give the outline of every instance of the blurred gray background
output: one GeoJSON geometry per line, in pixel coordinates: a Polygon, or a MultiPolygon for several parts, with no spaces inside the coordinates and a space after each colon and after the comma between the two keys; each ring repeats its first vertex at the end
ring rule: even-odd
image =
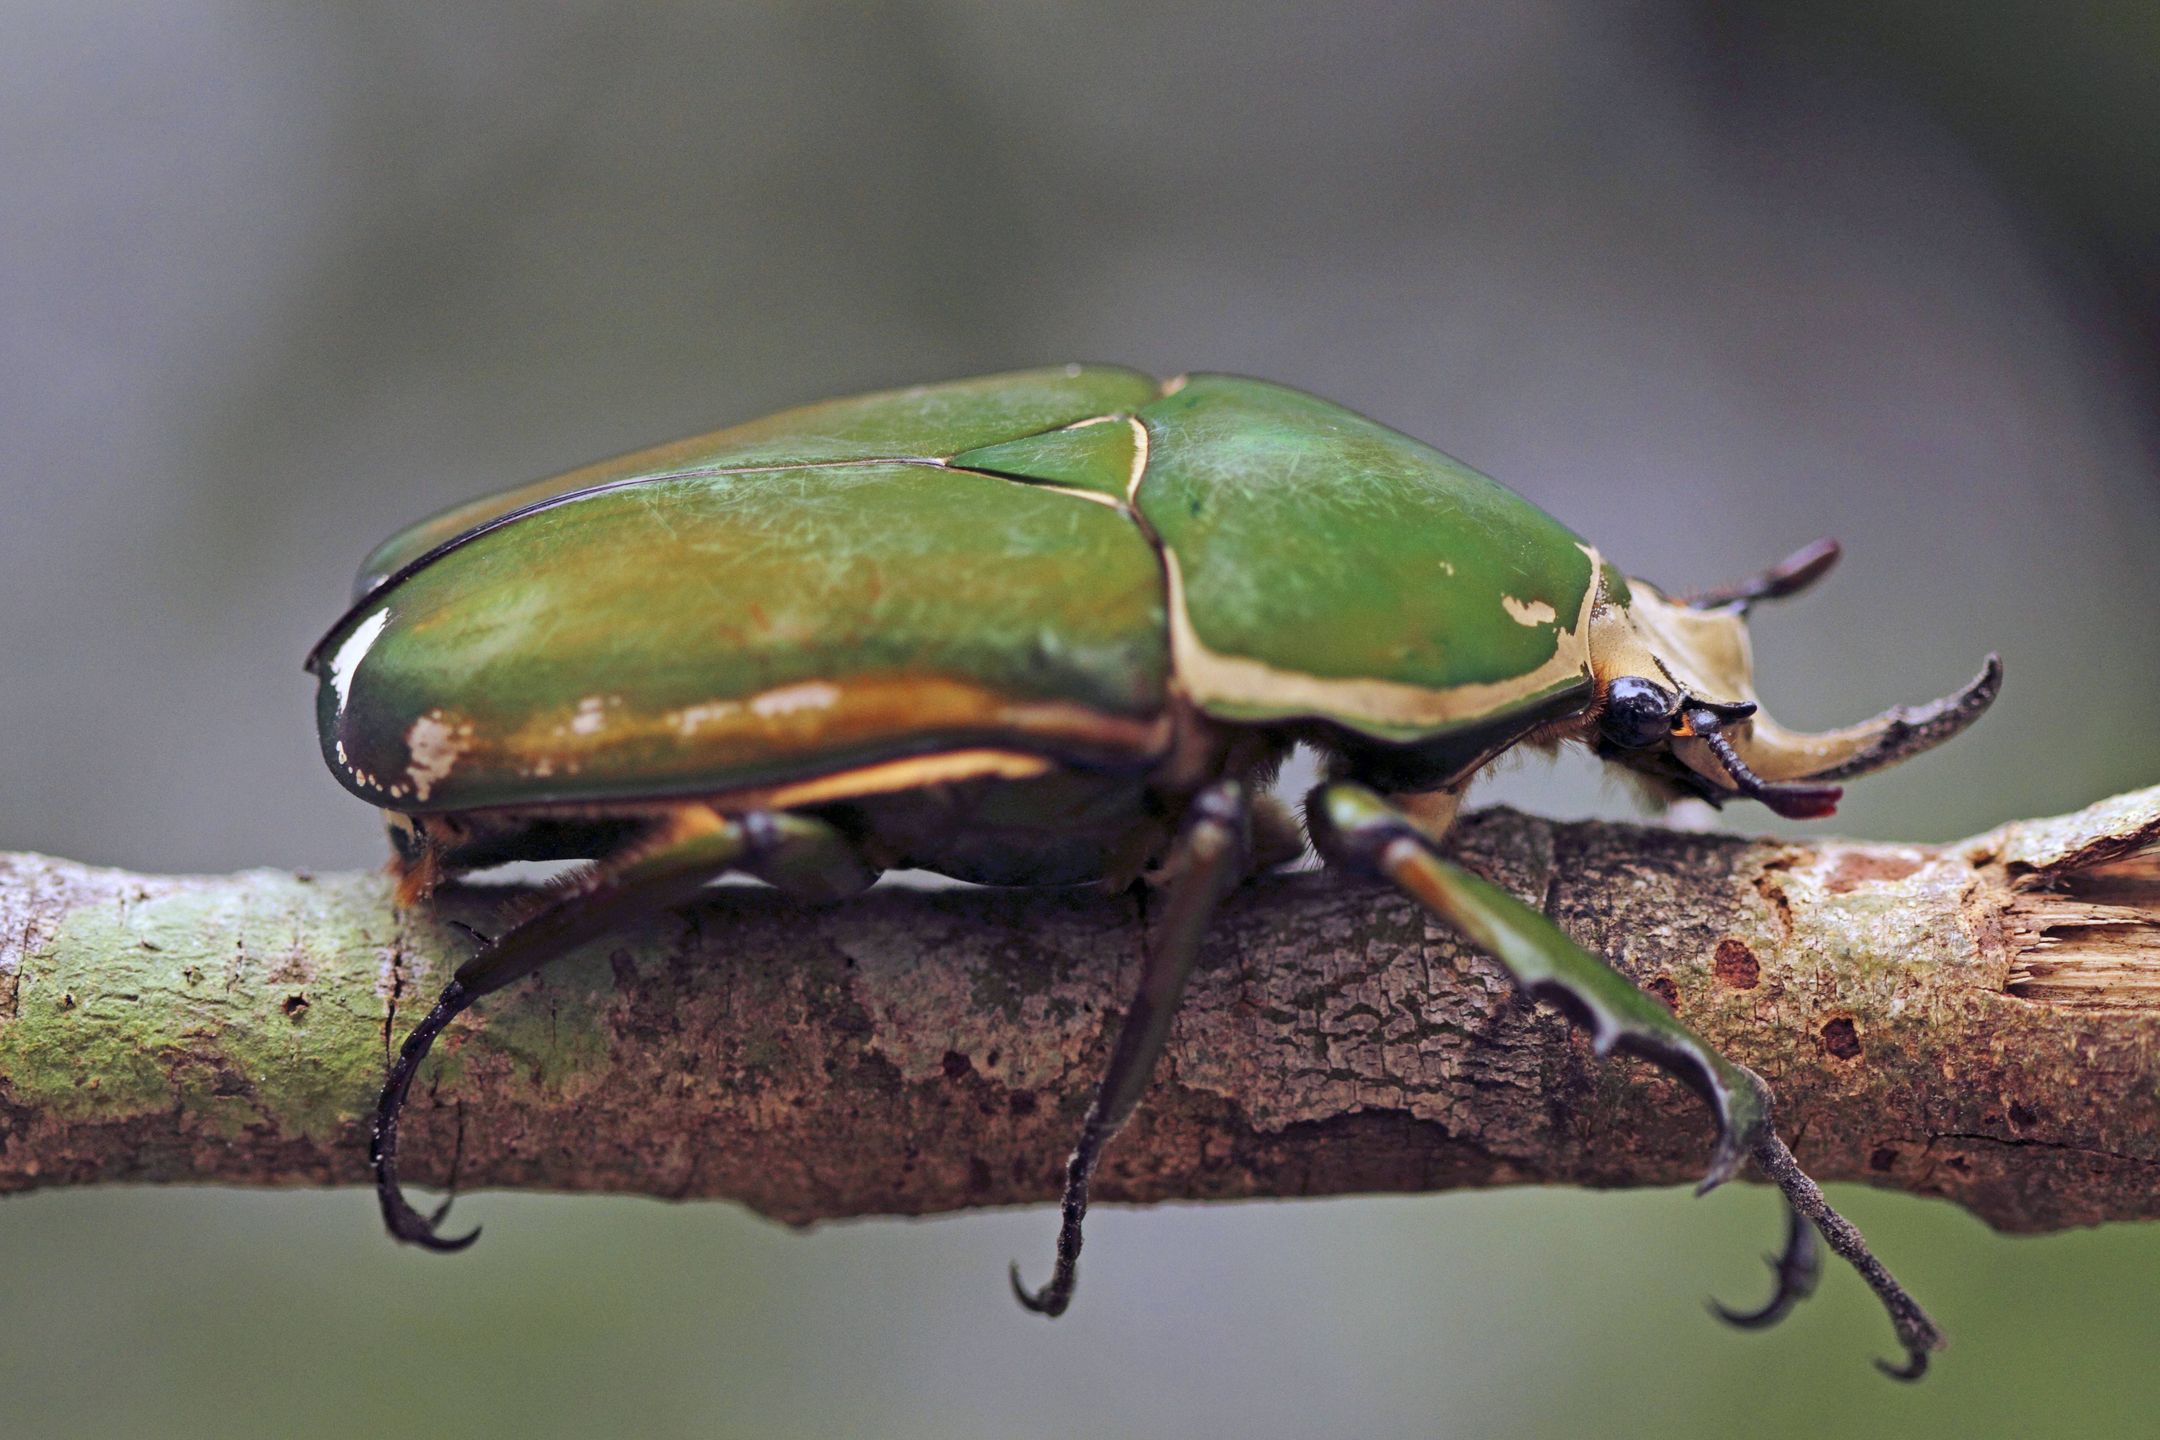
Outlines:
{"type": "MultiPolygon", "coordinates": [[[[0,22],[0,845],[152,870],[377,864],[379,829],[321,768],[301,660],[373,542],[426,511],[599,456],[833,393],[1077,358],[1255,373],[1313,389],[1431,441],[1531,495],[1634,572],[1679,587],[1738,576],[1822,533],[1848,546],[1831,582],[1757,626],[1765,698],[1790,723],[1822,726],[1954,687],[1995,647],[2009,667],[1997,713],[1947,751],[1854,789],[1837,827],[1883,838],[1942,839],[2160,779],[2155,346],[2160,340],[2160,12],[2136,4],[1510,3],[1331,6],[923,4],[14,3],[0,22]]],[[[2013,1241],[1944,1206],[1850,1189],[1840,1196],[1956,1341],[1917,1391],[1873,1375],[1888,1329],[1848,1273],[1772,1336],[1731,1335],[1701,1313],[1703,1295],[1752,1300],[1777,1220],[1772,1196],[1739,1186],[1713,1197],[1542,1193],[1105,1212],[1093,1224],[1084,1300],[1056,1327],[1021,1316],[1004,1292],[1003,1261],[1047,1251],[1049,1211],[784,1231],[720,1205],[482,1195],[488,1243],[451,1261],[394,1249],[363,1193],[50,1192],[0,1206],[0,1426],[12,1435],[884,1435],[889,1436],[1537,1435],[2134,1433],[2160,1403],[2160,1232],[2125,1228],[2013,1241]]],[[[1621,796],[1580,761],[1510,771],[1485,794],[1556,814],[1627,813],[1621,796]]]]}

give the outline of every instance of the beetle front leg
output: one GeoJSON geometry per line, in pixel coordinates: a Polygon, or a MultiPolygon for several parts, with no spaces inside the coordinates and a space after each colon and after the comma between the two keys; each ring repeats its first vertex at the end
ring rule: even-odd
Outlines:
{"type": "Polygon", "coordinates": [[[1250,802],[1242,784],[1223,780],[1200,792],[1189,806],[1181,833],[1166,865],[1167,905],[1144,963],[1140,985],[1122,1023],[1107,1070],[1086,1113],[1078,1142],[1067,1164],[1053,1277],[1042,1289],[1031,1292],[1023,1285],[1017,1261],[1011,1266],[1010,1279],[1016,1297],[1027,1309],[1053,1318],[1065,1312],[1073,1294],[1090,1182],[1103,1150],[1137,1106],[1167,1041],[1170,1025],[1197,957],[1206,925],[1222,896],[1244,876],[1250,841],[1250,802]]]}
{"type": "Polygon", "coordinates": [[[1820,1279],[1821,1257],[1815,1229],[1789,1201],[1785,1206],[1786,1234],[1780,1253],[1765,1257],[1776,1279],[1772,1296],[1764,1305],[1753,1311],[1736,1311],[1714,1300],[1709,1303],[1713,1313],[1726,1323],[1741,1329],[1764,1329],[1781,1322],[1798,1302],[1812,1294],[1820,1279]]]}
{"type": "Polygon", "coordinates": [[[655,831],[620,854],[603,860],[577,885],[524,918],[460,967],[427,1016],[406,1037],[381,1093],[371,1134],[370,1156],[385,1226],[395,1238],[433,1250],[456,1251],[474,1242],[479,1230],[448,1240],[436,1233],[435,1219],[422,1215],[405,1199],[397,1178],[397,1126],[413,1080],[439,1033],[478,998],[515,982],[553,959],[640,916],[688,901],[710,880],[730,870],[744,870],[807,899],[835,898],[867,886],[877,874],[831,826],[804,816],[758,813],[731,818],[694,804],[677,810],[655,831]]]}
{"type": "MultiPolygon", "coordinates": [[[[1429,837],[1413,820],[1361,785],[1334,782],[1320,787],[1307,804],[1307,819],[1324,857],[1387,879],[1495,958],[1531,993],[1555,1001],[1590,1032],[1599,1055],[1621,1048],[1651,1060],[1700,1093],[1713,1108],[1720,1132],[1700,1194],[1731,1177],[1748,1156],[1835,1251],[1858,1270],[1887,1309],[1909,1359],[1901,1368],[1877,1361],[1893,1378],[1917,1379],[1944,1338],[1927,1315],[1871,1253],[1856,1228],[1833,1210],[1772,1128],[1770,1091],[1754,1072],[1724,1058],[1625,977],[1569,939],[1549,918],[1498,887],[1436,855],[1429,837]]],[[[1795,1278],[1806,1270],[1806,1251],[1788,1239],[1786,1259],[1795,1278]]],[[[1781,1268],[1780,1301],[1794,1283],[1781,1268]]]]}

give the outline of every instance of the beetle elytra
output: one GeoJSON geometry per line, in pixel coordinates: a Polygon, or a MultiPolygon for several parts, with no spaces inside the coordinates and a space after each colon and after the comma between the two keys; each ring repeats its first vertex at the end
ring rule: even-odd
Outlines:
{"type": "Polygon", "coordinates": [[[1681,598],[1630,578],[1537,507],[1436,450],[1311,395],[1255,380],[1068,366],[829,401],[628,456],[452,509],[389,540],[363,565],[355,602],[312,653],[323,752],[338,780],[389,818],[403,903],[418,902],[442,877],[512,859],[590,859],[581,880],[479,950],[405,1042],[381,1096],[372,1151],[385,1221],[399,1239],[454,1250],[397,1186],[397,1116],[435,1035],[470,1004],[637,913],[683,900],[716,875],[742,871],[810,899],[845,896],[901,865],[993,884],[1160,884],[1164,918],[1068,1167],[1054,1273],[1024,1304],[1054,1316],[1071,1299],[1091,1173],[1146,1087],[1214,905],[1246,874],[1315,846],[1327,862],[1388,879],[1591,1029],[1598,1046],[1642,1053],[1704,1096],[1719,1126],[1705,1189],[1754,1158],[1792,1207],[1777,1296],[1742,1324],[1773,1320],[1813,1283],[1817,1227],[1885,1299],[1915,1377],[1941,1337],[1793,1163],[1771,1124],[1768,1089],[1536,912],[1436,852],[1470,779],[1516,743],[1582,742],[1660,796],[1758,800],[1787,817],[1830,814],[1842,782],[1939,743],[1977,718],[2000,687],[1999,661],[1954,695],[1820,735],[1777,727],[1755,701],[1745,613],[1819,578],[1838,553],[1824,541],[1742,586],[1681,598]],[[1297,817],[1264,790],[1297,744],[1319,751],[1326,775],[1297,817]]]}

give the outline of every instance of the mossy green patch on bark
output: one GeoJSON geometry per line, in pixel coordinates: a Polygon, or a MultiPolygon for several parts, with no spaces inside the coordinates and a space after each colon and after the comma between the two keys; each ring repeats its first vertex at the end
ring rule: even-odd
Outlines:
{"type": "MultiPolygon", "coordinates": [[[[14,1101],[61,1118],[110,1122],[174,1112],[204,1133],[232,1138],[249,1133],[318,1140],[346,1134],[370,1108],[382,1082],[391,1030],[423,1011],[471,940],[445,921],[469,910],[484,918],[492,905],[468,894],[435,911],[396,915],[380,876],[313,878],[260,870],[238,885],[156,881],[117,889],[106,903],[71,907],[44,941],[20,957],[15,976],[15,1013],[0,1029],[0,1072],[14,1101]]],[[[522,997],[503,1005],[485,1028],[461,1032],[430,1061],[422,1086],[451,1083],[481,1057],[519,1069],[533,1083],[560,1091],[603,1062],[610,1042],[604,1014],[614,982],[605,953],[573,957],[548,972],[543,1005],[522,997]]]]}
{"type": "Polygon", "coordinates": [[[45,944],[23,957],[17,976],[17,1014],[0,1032],[0,1068],[17,1100],[66,1115],[111,1119],[178,1109],[225,1133],[264,1123],[299,1134],[326,1134],[346,1123],[382,1066],[384,1000],[374,993],[373,966],[323,962],[381,948],[381,940],[356,927],[353,898],[279,872],[261,872],[244,888],[144,887],[104,905],[71,909],[45,944]]]}
{"type": "MultiPolygon", "coordinates": [[[[482,999],[474,1006],[487,1023],[451,1031],[422,1068],[417,1085],[452,1091],[476,1068],[508,1068],[540,1092],[574,1097],[605,1064],[613,1041],[608,1016],[616,986],[613,956],[625,947],[599,940],[550,965],[538,979],[482,999]]],[[[432,1004],[431,993],[421,1003],[432,1004]]]]}

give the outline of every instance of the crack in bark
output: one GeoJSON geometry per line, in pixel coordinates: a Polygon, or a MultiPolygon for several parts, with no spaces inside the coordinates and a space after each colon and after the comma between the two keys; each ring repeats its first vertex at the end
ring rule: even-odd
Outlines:
{"type": "Polygon", "coordinates": [[[2063,1142],[1967,1131],[1944,1131],[1929,1135],[1929,1146],[1940,1140],[1977,1142],[2015,1149],[2031,1148],[2055,1151],[2129,1165],[2160,1167],[2160,1157],[2135,1155],[2063,1142]]]}

